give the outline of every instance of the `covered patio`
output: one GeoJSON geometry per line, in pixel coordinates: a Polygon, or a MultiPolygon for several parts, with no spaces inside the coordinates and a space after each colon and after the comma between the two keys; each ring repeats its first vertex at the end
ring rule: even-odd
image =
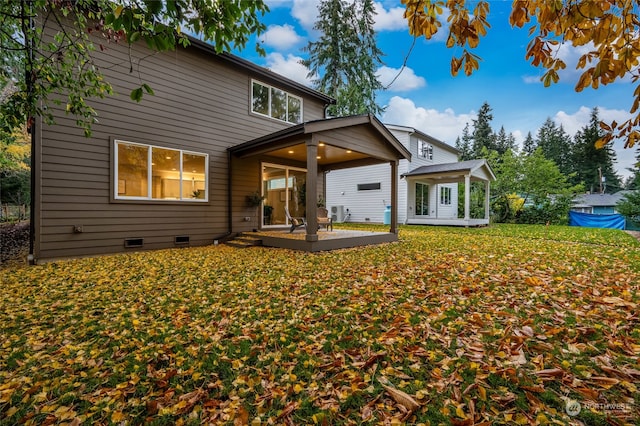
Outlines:
{"type": "Polygon", "coordinates": [[[495,175],[486,160],[480,159],[457,162],[423,166],[402,175],[410,189],[417,183],[423,184],[429,188],[429,199],[431,203],[437,204],[439,195],[436,191],[440,184],[464,184],[464,216],[460,218],[460,212],[455,216],[442,217],[438,214],[438,210],[426,209],[426,214],[418,214],[421,210],[408,204],[407,224],[432,225],[463,226],[467,227],[476,226],[485,226],[489,224],[490,216],[490,182],[495,180],[495,175]],[[472,182],[482,182],[484,189],[484,217],[471,217],[470,199],[471,195],[471,186],[472,182]]]}
{"type": "Polygon", "coordinates": [[[264,199],[263,204],[257,208],[258,226],[253,226],[260,234],[263,245],[298,249],[308,251],[319,251],[396,241],[398,232],[398,160],[410,158],[410,153],[377,118],[371,114],[312,121],[293,126],[230,148],[231,220],[231,228],[234,233],[250,231],[251,226],[246,219],[246,198],[257,190],[264,199]],[[389,232],[346,234],[337,231],[318,231],[318,202],[325,198],[325,173],[331,170],[349,168],[380,163],[389,163],[389,177],[392,189],[391,200],[392,211],[389,232]],[[286,211],[293,217],[305,217],[307,226],[296,233],[303,232],[304,238],[283,238],[264,231],[280,231],[291,224],[286,211]]]}

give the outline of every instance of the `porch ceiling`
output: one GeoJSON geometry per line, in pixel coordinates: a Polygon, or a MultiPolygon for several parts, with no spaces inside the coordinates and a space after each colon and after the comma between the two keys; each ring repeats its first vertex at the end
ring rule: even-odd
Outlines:
{"type": "MultiPolygon", "coordinates": [[[[318,157],[317,155],[318,165],[321,167],[331,164],[340,163],[344,163],[355,160],[362,160],[368,158],[368,155],[358,152],[326,144],[321,142],[318,147],[318,157]]],[[[304,142],[291,146],[282,148],[269,152],[269,156],[302,162],[306,162],[306,144],[304,142]]]]}

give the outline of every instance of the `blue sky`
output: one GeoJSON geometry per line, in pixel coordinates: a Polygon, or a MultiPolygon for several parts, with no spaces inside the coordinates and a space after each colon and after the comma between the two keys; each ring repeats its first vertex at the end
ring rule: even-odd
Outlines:
{"type": "MultiPolygon", "coordinates": [[[[580,73],[575,69],[576,60],[583,52],[568,46],[561,47],[558,53],[567,62],[567,69],[561,72],[559,83],[545,89],[539,79],[543,71],[530,65],[525,59],[526,47],[529,41],[528,29],[512,29],[509,24],[511,1],[491,1],[489,21],[491,27],[474,52],[482,58],[479,70],[469,77],[461,73],[456,78],[450,75],[450,58],[462,51],[458,48],[447,49],[445,45],[446,27],[442,28],[433,40],[418,39],[402,74],[389,89],[378,93],[377,101],[387,109],[380,118],[385,123],[411,126],[453,145],[467,122],[471,124],[482,104],[487,101],[493,110],[492,128],[497,131],[502,126],[521,142],[529,131],[535,136],[540,127],[549,116],[571,135],[588,123],[592,107],[598,107],[601,119],[623,121],[629,117],[633,88],[629,79],[595,89],[588,88],[578,94],[574,88],[580,73]]],[[[255,51],[251,42],[239,55],[299,82],[310,85],[306,69],[298,62],[307,56],[301,49],[318,36],[312,28],[317,17],[317,0],[266,0],[271,10],[263,19],[269,30],[257,40],[266,49],[267,57],[260,57],[255,51]]],[[[379,46],[385,54],[383,67],[378,70],[381,82],[386,85],[396,75],[413,43],[413,37],[409,35],[406,22],[402,17],[404,9],[399,0],[376,2],[376,26],[379,46]]],[[[623,142],[617,141],[614,146],[617,156],[617,171],[622,176],[629,176],[627,168],[632,166],[635,150],[623,149],[623,142]]]]}

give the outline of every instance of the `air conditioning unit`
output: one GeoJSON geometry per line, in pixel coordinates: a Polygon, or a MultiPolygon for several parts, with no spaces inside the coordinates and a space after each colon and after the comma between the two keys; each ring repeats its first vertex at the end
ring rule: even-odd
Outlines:
{"type": "Polygon", "coordinates": [[[343,205],[339,205],[341,206],[332,206],[331,209],[331,213],[332,221],[335,222],[339,223],[340,222],[344,222],[344,215],[345,217],[344,210],[345,210],[343,205]]]}

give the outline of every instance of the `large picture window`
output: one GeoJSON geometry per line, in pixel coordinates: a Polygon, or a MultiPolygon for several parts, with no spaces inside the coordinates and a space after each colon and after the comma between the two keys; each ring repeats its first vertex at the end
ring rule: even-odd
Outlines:
{"type": "Polygon", "coordinates": [[[199,153],[115,140],[115,149],[114,198],[124,200],[159,200],[204,202],[208,201],[208,155],[199,153]]]}
{"type": "Polygon", "coordinates": [[[263,115],[294,124],[298,124],[302,122],[302,99],[286,92],[282,90],[256,81],[252,81],[252,112],[263,115]]]}

